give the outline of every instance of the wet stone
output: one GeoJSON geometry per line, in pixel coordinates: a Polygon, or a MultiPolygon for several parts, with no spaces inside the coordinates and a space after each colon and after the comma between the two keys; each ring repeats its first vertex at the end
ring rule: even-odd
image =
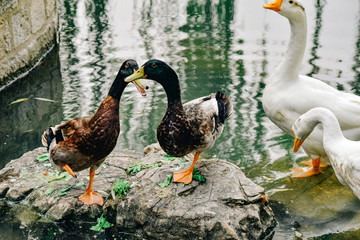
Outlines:
{"type": "MultiPolygon", "coordinates": [[[[162,163],[161,167],[145,169],[128,179],[131,189],[129,193],[121,199],[117,199],[105,206],[105,214],[111,218],[115,218],[116,224],[122,231],[140,234],[144,238],[167,239],[185,239],[189,238],[210,239],[262,239],[271,238],[276,224],[272,210],[267,203],[263,201],[264,189],[256,185],[245,177],[242,171],[236,166],[228,162],[216,159],[204,160],[200,159],[195,166],[206,178],[206,182],[201,182],[194,180],[191,184],[173,183],[162,189],[159,184],[175,171],[180,170],[179,166],[185,160],[177,157],[170,162],[164,157],[165,153],[154,144],[152,149],[146,149],[146,154],[141,162],[147,165],[162,163]],[[112,211],[117,208],[116,217],[112,211]],[[247,196],[247,192],[251,192],[251,196],[247,196]]],[[[187,168],[191,161],[185,164],[187,168]]],[[[192,156],[186,158],[192,160],[192,156]]]]}
{"type": "Polygon", "coordinates": [[[9,189],[9,187],[7,183],[0,183],[0,198],[6,197],[5,196],[6,194],[9,189]]]}
{"type": "Polygon", "coordinates": [[[192,155],[181,158],[169,158],[161,149],[157,143],[146,147],[144,158],[140,159],[133,155],[125,152],[119,153],[112,153],[96,171],[94,182],[94,191],[100,194],[104,199],[104,206],[93,205],[88,206],[79,201],[78,197],[85,192],[88,182],[88,170],[78,172],[78,178],[73,178],[65,173],[58,173],[53,169],[48,161],[37,161],[37,157],[45,153],[46,148],[39,148],[25,154],[21,158],[11,161],[0,173],[0,201],[2,205],[1,210],[6,212],[4,221],[18,222],[26,225],[30,232],[35,230],[30,227],[51,224],[51,227],[57,226],[60,232],[69,231],[63,228],[75,228],[77,233],[72,233],[72,237],[90,233],[89,226],[83,228],[83,224],[94,225],[102,213],[114,227],[106,229],[106,235],[113,236],[118,236],[125,233],[127,237],[161,239],[182,239],[191,238],[206,239],[271,239],[277,224],[272,211],[266,199],[263,188],[250,181],[238,167],[226,161],[215,159],[204,160],[200,158],[195,167],[206,177],[206,181],[193,180],[188,186],[181,183],[168,182],[167,186],[159,186],[174,172],[188,167],[193,159],[192,155]],[[126,195],[120,197],[112,192],[112,185],[118,179],[125,179],[130,187],[126,195]],[[132,168],[133,174],[129,172],[132,168]]]}
{"type": "Polygon", "coordinates": [[[5,196],[6,199],[12,201],[19,201],[23,199],[32,191],[33,191],[33,187],[24,185],[22,184],[17,184],[13,186],[8,190],[6,195],[5,196]]]}

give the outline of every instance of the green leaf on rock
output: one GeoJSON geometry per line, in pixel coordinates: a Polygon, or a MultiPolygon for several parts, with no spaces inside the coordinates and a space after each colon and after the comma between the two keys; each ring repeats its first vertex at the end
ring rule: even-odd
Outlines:
{"type": "Polygon", "coordinates": [[[85,183],[82,181],[79,182],[75,185],[76,187],[85,186],[85,183]]]}
{"type": "Polygon", "coordinates": [[[158,186],[161,186],[159,187],[164,188],[168,186],[168,184],[169,186],[172,180],[173,175],[171,174],[169,175],[167,175],[167,179],[164,181],[158,184],[158,186]]]}
{"type": "Polygon", "coordinates": [[[57,177],[52,179],[47,182],[50,183],[54,181],[58,181],[59,180],[64,179],[67,177],[65,176],[60,176],[62,177],[57,177]]]}
{"type": "Polygon", "coordinates": [[[50,195],[56,190],[53,188],[49,188],[45,191],[44,195],[50,195]]]}
{"type": "Polygon", "coordinates": [[[48,153],[40,155],[35,159],[38,160],[40,162],[49,161],[48,153]]]}
{"type": "Polygon", "coordinates": [[[148,165],[145,167],[149,168],[153,168],[160,167],[162,166],[162,163],[157,163],[152,165],[148,165]]]}
{"type": "Polygon", "coordinates": [[[70,190],[70,188],[71,190],[73,186],[70,186],[66,188],[60,190],[61,193],[64,193],[70,190]]]}
{"type": "Polygon", "coordinates": [[[113,198],[114,197],[116,193],[119,197],[120,198],[125,195],[127,194],[127,193],[130,189],[130,185],[128,185],[126,180],[124,179],[121,180],[117,179],[116,180],[113,184],[112,189],[113,198]]]}
{"type": "Polygon", "coordinates": [[[60,197],[67,196],[67,193],[65,192],[63,193],[61,193],[56,196],[60,197]]]}
{"type": "Polygon", "coordinates": [[[74,178],[67,172],[61,172],[60,174],[56,173],[57,174],[50,174],[52,175],[56,178],[54,178],[48,181],[48,183],[55,181],[61,180],[64,179],[65,181],[69,181],[67,180],[74,178]]]}
{"type": "Polygon", "coordinates": [[[129,166],[129,168],[127,172],[127,174],[135,174],[141,171],[144,166],[145,168],[145,164],[141,163],[131,162],[129,166]]]}
{"type": "Polygon", "coordinates": [[[143,163],[139,162],[131,162],[129,165],[129,169],[127,170],[127,174],[136,174],[142,170],[142,169],[147,168],[151,168],[160,167],[163,165],[160,163],[156,163],[152,165],[147,165],[143,163]]]}
{"type": "Polygon", "coordinates": [[[166,158],[160,161],[166,162],[170,162],[175,160],[176,158],[166,154],[163,156],[166,158]]]}
{"type": "Polygon", "coordinates": [[[97,220],[97,224],[91,227],[90,230],[100,232],[104,229],[113,226],[113,224],[109,223],[103,215],[103,213],[97,220]]]}
{"type": "Polygon", "coordinates": [[[199,170],[195,168],[193,170],[193,179],[194,179],[200,182],[205,182],[206,180],[205,176],[201,174],[199,170]]]}

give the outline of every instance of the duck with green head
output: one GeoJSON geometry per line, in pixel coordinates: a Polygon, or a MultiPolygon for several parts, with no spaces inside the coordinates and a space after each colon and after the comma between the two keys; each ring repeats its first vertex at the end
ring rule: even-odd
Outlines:
{"type": "Polygon", "coordinates": [[[213,93],[207,96],[201,97],[184,104],[181,101],[181,93],[178,76],[172,68],[164,62],[156,59],[148,61],[134,73],[126,78],[125,81],[129,82],[141,79],[146,79],[153,80],[161,84],[166,93],[168,102],[167,109],[163,118],[157,129],[157,138],[162,149],[168,154],[175,157],[181,157],[192,152],[195,152],[193,163],[187,170],[174,173],[173,178],[175,182],[182,182],[188,185],[192,180],[193,168],[201,153],[211,148],[223,131],[225,120],[232,114],[232,104],[229,98],[221,92],[213,93]]]}

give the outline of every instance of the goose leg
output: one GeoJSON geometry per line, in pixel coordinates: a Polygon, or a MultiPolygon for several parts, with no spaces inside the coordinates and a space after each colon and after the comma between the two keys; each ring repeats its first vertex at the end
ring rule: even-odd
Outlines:
{"type": "Polygon", "coordinates": [[[310,167],[296,168],[292,169],[293,173],[292,177],[295,178],[309,177],[323,172],[320,169],[320,158],[318,158],[312,160],[312,167],[310,167]]]}
{"type": "Polygon", "coordinates": [[[186,170],[178,172],[173,173],[173,176],[174,182],[181,182],[187,184],[191,183],[193,174],[193,170],[194,166],[200,155],[201,154],[197,152],[194,157],[194,159],[192,165],[186,170]]]}
{"type": "Polygon", "coordinates": [[[79,200],[83,202],[87,205],[97,204],[101,206],[103,205],[103,198],[98,194],[94,192],[93,191],[93,187],[92,187],[95,174],[95,170],[94,170],[90,168],[90,179],[88,187],[85,192],[84,194],[79,197],[79,200]]]}
{"type": "MultiPolygon", "coordinates": [[[[314,160],[312,159],[308,159],[310,160],[302,161],[301,164],[302,164],[310,166],[310,167],[314,165],[313,164],[314,160]]],[[[328,167],[329,165],[327,164],[323,164],[325,163],[321,164],[321,161],[319,167],[322,168],[328,167]]]]}

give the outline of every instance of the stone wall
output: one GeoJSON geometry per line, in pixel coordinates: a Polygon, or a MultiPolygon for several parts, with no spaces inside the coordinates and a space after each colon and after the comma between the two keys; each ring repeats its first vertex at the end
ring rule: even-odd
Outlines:
{"type": "Polygon", "coordinates": [[[0,0],[0,86],[7,84],[21,75],[29,71],[45,54],[51,50],[56,43],[57,39],[58,21],[58,16],[56,6],[56,0],[0,0]]]}

